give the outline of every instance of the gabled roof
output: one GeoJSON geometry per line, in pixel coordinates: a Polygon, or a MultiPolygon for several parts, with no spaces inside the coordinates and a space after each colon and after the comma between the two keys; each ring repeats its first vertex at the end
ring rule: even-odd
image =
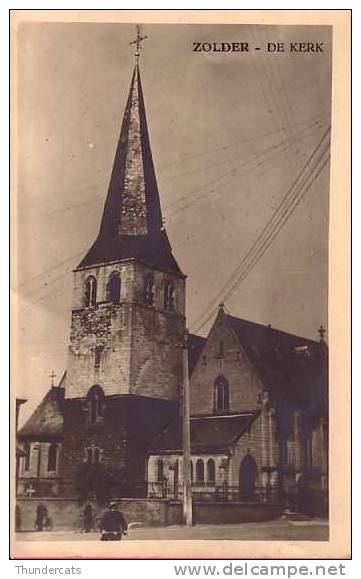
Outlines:
{"type": "Polygon", "coordinates": [[[327,390],[328,370],[327,347],[323,342],[318,342],[275,329],[271,327],[233,317],[227,314],[223,314],[225,318],[237,336],[241,345],[255,369],[264,387],[274,393],[276,397],[288,403],[300,406],[312,404],[321,405],[327,390]]]}
{"type": "Polygon", "coordinates": [[[120,135],[117,147],[109,186],[98,237],[94,244],[80,263],[78,268],[131,258],[137,259],[171,272],[181,273],[173,255],[169,241],[163,225],[160,200],[150,144],[139,68],[137,64],[134,69],[120,135]]]}
{"type": "MultiPolygon", "coordinates": [[[[220,452],[228,449],[235,444],[240,437],[249,430],[253,422],[260,412],[257,411],[225,415],[215,415],[191,417],[190,424],[190,429],[191,449],[193,452],[200,451],[216,451],[220,452]]],[[[152,444],[152,453],[171,451],[181,451],[182,447],[182,424],[179,418],[166,429],[158,436],[154,440],[152,444]]]]}
{"type": "Polygon", "coordinates": [[[19,431],[18,436],[19,440],[30,439],[34,439],[39,440],[43,439],[60,437],[63,433],[63,414],[62,409],[64,398],[64,388],[58,387],[51,387],[50,389],[23,427],[19,431]]]}

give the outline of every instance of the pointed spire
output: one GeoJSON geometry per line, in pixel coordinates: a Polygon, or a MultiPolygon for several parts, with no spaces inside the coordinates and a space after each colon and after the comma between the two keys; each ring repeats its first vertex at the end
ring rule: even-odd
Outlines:
{"type": "Polygon", "coordinates": [[[120,135],[115,155],[111,177],[98,237],[93,246],[78,267],[82,267],[131,257],[135,257],[173,271],[180,271],[171,252],[171,248],[164,227],[156,178],[151,151],[139,67],[137,63],[134,68],[120,135]]]}
{"type": "Polygon", "coordinates": [[[109,233],[125,235],[144,235],[151,232],[159,231],[162,227],[162,219],[159,196],[151,152],[140,77],[138,65],[135,65],[121,131],[114,161],[113,169],[103,216],[100,233],[109,233]]]}

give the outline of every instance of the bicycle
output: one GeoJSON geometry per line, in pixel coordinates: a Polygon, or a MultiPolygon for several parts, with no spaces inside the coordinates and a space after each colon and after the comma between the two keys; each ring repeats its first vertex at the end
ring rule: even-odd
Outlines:
{"type": "MultiPolygon", "coordinates": [[[[73,530],[77,533],[82,533],[86,532],[84,522],[84,516],[80,514],[74,522],[73,526],[73,530]]],[[[93,517],[92,523],[89,527],[89,532],[98,532],[99,530],[99,526],[100,522],[98,518],[99,517],[93,517]]]]}
{"type": "Polygon", "coordinates": [[[38,521],[35,521],[34,527],[35,531],[52,531],[53,529],[53,521],[50,516],[45,517],[45,518],[43,523],[41,527],[38,521]]]}

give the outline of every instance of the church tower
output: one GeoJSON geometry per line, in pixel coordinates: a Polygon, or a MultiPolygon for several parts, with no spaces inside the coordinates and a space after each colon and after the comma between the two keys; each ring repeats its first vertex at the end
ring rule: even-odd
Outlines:
{"type": "Polygon", "coordinates": [[[138,61],[134,69],[99,232],[94,243],[75,270],[64,407],[64,430],[63,475],[68,482],[80,478],[79,464],[100,464],[104,470],[122,472],[128,483],[127,494],[141,487],[145,479],[146,452],[151,438],[177,414],[182,376],[182,345],[185,329],[185,277],[176,262],[163,223],[160,200],[151,151],[138,61]]]}
{"type": "Polygon", "coordinates": [[[185,278],[174,259],[169,241],[163,225],[158,188],[152,159],[139,68],[137,64],[134,70],[98,237],[74,272],[74,283],[71,332],[67,368],[66,398],[83,398],[94,384],[99,385],[107,396],[129,394],[173,400],[178,399],[181,362],[180,348],[185,328],[185,278]]]}

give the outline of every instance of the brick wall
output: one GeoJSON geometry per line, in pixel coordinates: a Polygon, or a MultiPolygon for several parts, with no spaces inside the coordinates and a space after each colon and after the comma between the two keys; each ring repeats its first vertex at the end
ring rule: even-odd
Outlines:
{"type": "Polygon", "coordinates": [[[233,503],[229,504],[220,502],[216,503],[195,503],[193,509],[193,514],[194,524],[229,524],[266,521],[279,518],[283,510],[283,505],[269,505],[254,503],[233,503]]]}
{"type": "MultiPolygon", "coordinates": [[[[279,518],[283,511],[283,505],[269,505],[254,503],[242,503],[232,502],[228,503],[222,502],[193,502],[193,524],[233,524],[251,522],[258,522],[271,520],[279,518]]],[[[178,502],[168,502],[166,510],[166,524],[171,525],[182,524],[182,504],[178,502]]]]}
{"type": "Polygon", "coordinates": [[[64,451],[61,458],[61,472],[64,479],[73,483],[67,492],[73,492],[79,482],[79,472],[81,468],[86,462],[86,448],[92,445],[100,449],[101,463],[106,466],[116,465],[120,468],[125,467],[126,459],[126,448],[124,442],[127,437],[126,423],[120,419],[117,421],[112,420],[112,410],[109,404],[107,404],[103,424],[87,424],[85,417],[83,400],[73,400],[67,402],[64,420],[64,430],[65,434],[64,447],[64,451]]]}
{"type": "Polygon", "coordinates": [[[66,400],[64,419],[64,435],[63,452],[60,458],[59,470],[66,481],[74,481],[67,489],[67,493],[74,493],[79,479],[79,470],[86,461],[86,448],[93,446],[100,449],[100,460],[104,468],[115,470],[125,470],[131,487],[136,495],[146,480],[147,459],[146,454],[154,436],[168,424],[178,411],[176,404],[169,402],[145,397],[141,398],[130,395],[116,397],[106,397],[105,403],[103,422],[95,424],[87,423],[84,410],[84,400],[66,400]]]}

